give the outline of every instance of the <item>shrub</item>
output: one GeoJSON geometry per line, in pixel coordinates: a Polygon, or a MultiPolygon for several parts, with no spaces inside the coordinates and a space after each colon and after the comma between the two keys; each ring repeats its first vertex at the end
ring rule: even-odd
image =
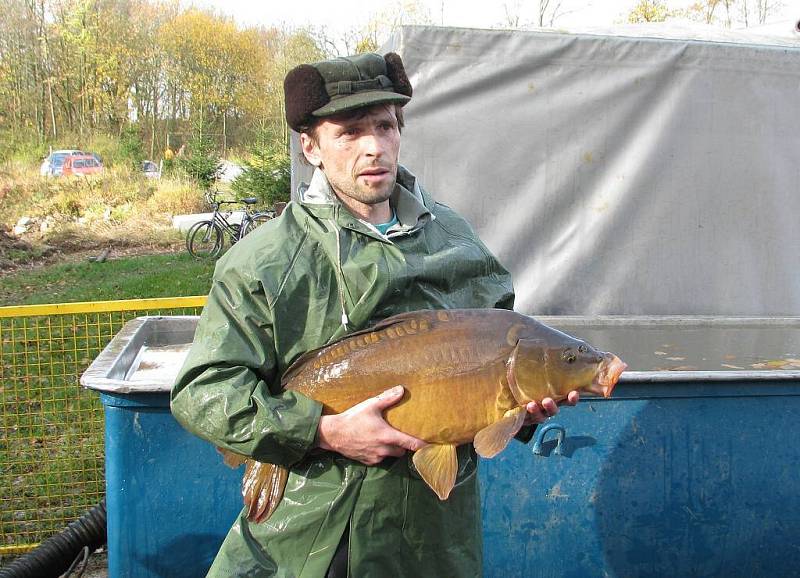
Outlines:
{"type": "Polygon", "coordinates": [[[277,202],[288,202],[291,188],[291,168],[290,157],[281,146],[274,143],[264,143],[251,149],[251,156],[244,164],[244,172],[232,182],[232,189],[237,193],[242,195],[255,194],[264,205],[273,206],[277,202]]]}
{"type": "Polygon", "coordinates": [[[119,155],[124,162],[135,170],[139,170],[142,162],[145,158],[144,146],[137,125],[128,124],[123,129],[120,136],[119,155]]]}
{"type": "Polygon", "coordinates": [[[188,152],[178,158],[178,163],[181,169],[204,189],[209,189],[212,183],[216,180],[220,167],[214,150],[213,141],[208,133],[201,124],[196,127],[188,144],[188,152]]]}
{"type": "Polygon", "coordinates": [[[34,129],[24,129],[19,131],[14,131],[8,130],[0,131],[0,163],[9,163],[13,161],[28,163],[40,163],[44,157],[48,154],[48,147],[46,143],[39,140],[38,135],[34,129]]]}
{"type": "Polygon", "coordinates": [[[157,187],[147,202],[147,211],[151,214],[162,214],[173,215],[185,213],[196,213],[207,209],[202,192],[198,188],[196,183],[186,178],[174,177],[176,178],[162,178],[159,182],[157,187]]]}

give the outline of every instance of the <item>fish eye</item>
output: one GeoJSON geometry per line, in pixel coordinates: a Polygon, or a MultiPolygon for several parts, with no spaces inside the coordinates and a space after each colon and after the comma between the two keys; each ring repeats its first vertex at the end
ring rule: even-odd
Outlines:
{"type": "Polygon", "coordinates": [[[570,364],[575,362],[576,358],[576,356],[574,352],[570,349],[566,349],[562,354],[562,358],[565,362],[570,364]]]}
{"type": "Polygon", "coordinates": [[[581,353],[585,353],[588,351],[588,347],[584,344],[583,344],[579,346],[578,351],[581,353]]]}

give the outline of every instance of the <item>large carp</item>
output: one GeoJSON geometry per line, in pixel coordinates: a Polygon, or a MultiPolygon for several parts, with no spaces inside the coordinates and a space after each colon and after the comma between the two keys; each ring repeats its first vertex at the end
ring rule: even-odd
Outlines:
{"type": "MultiPolygon", "coordinates": [[[[339,413],[398,384],[406,387],[403,399],[384,412],[385,420],[396,429],[426,441],[428,445],[413,454],[413,462],[421,476],[443,501],[454,487],[457,469],[456,446],[473,441],[477,454],[489,458],[502,451],[524,423],[527,403],[548,397],[560,402],[572,389],[609,397],[626,364],[613,354],[600,352],[582,341],[515,312],[495,309],[414,311],[390,317],[370,329],[350,334],[341,340],[301,356],[282,376],[282,388],[297,391],[324,404],[323,414],[339,413]]],[[[285,468],[255,461],[224,451],[228,464],[247,463],[242,489],[250,520],[262,521],[269,517],[281,500],[288,473],[285,468]]]]}

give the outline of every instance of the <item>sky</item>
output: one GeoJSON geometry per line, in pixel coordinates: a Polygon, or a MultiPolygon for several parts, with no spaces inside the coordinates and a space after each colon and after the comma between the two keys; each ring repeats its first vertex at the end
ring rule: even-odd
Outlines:
{"type": "MultiPolygon", "coordinates": [[[[185,0],[183,4],[212,9],[231,16],[242,25],[258,24],[294,27],[313,26],[317,28],[325,27],[333,37],[355,27],[363,26],[377,13],[398,5],[403,0],[285,0],[281,1],[235,0],[185,0]]],[[[501,27],[507,22],[506,8],[519,15],[522,23],[532,23],[537,19],[538,0],[416,0],[427,12],[433,24],[449,26],[484,28],[501,27]]],[[[554,26],[569,29],[611,26],[625,21],[628,13],[638,0],[560,0],[562,15],[554,21],[554,26]]],[[[790,21],[791,17],[800,18],[800,0],[782,0],[783,6],[768,21],[790,21]]],[[[669,8],[681,8],[691,3],[691,0],[666,0],[669,8]]],[[[559,4],[559,0],[550,0],[551,5],[559,4]]]]}

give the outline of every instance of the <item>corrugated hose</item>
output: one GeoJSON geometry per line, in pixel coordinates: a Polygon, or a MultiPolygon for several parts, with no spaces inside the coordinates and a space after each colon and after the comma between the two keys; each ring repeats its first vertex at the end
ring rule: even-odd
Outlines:
{"type": "Polygon", "coordinates": [[[0,578],[57,578],[66,572],[72,573],[82,559],[83,567],[75,578],[83,574],[89,554],[106,543],[107,518],[105,500],[99,503],[59,533],[45,540],[36,549],[17,558],[7,565],[0,569],[0,578]]]}

